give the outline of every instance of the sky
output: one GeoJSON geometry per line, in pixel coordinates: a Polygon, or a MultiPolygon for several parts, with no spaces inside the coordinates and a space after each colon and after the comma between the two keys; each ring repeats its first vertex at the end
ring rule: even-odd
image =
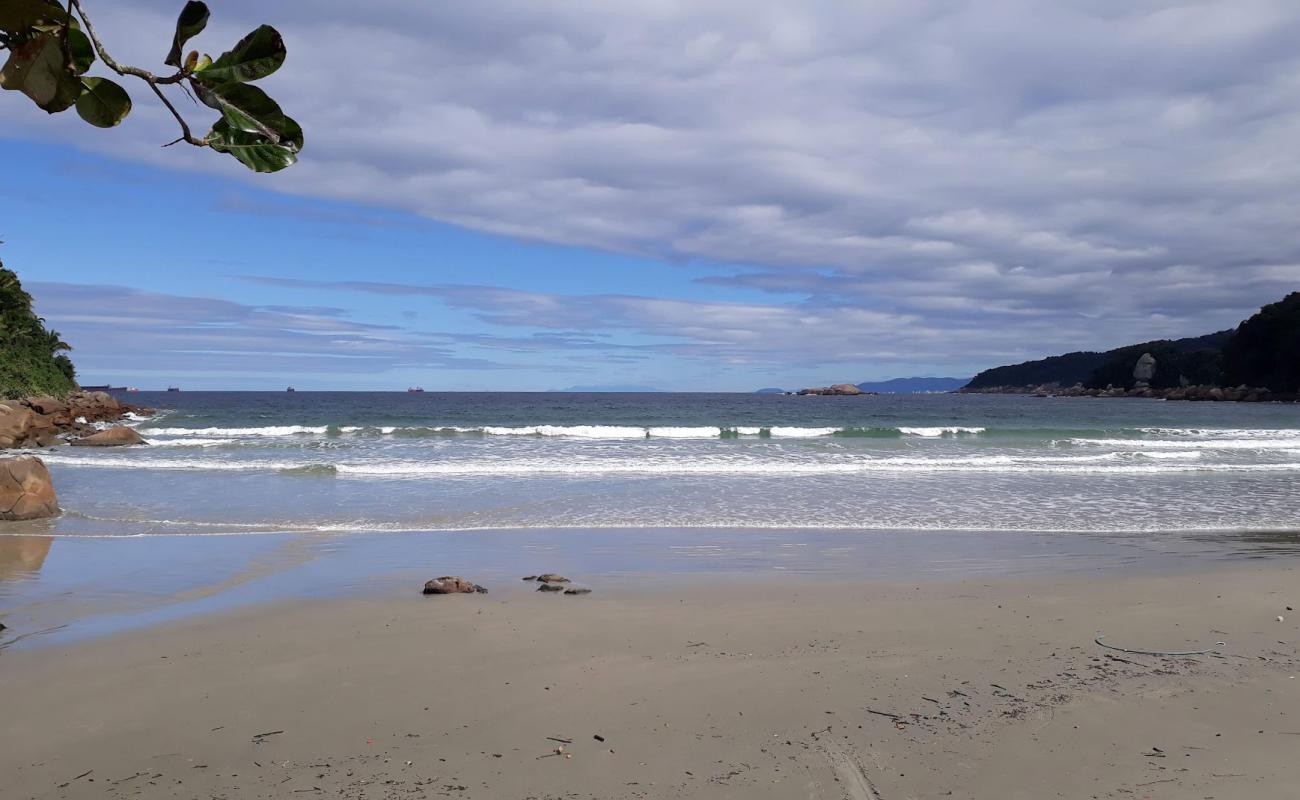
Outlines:
{"type": "MultiPolygon", "coordinates": [[[[862,0],[855,2],[477,0],[473,3],[209,0],[214,19],[192,46],[216,56],[261,22],[278,27],[290,51],[286,65],[261,84],[306,130],[300,163],[277,175],[254,175],[223,155],[176,145],[175,123],[138,82],[126,82],[136,108],[119,128],[94,130],[71,113],[49,117],[17,94],[0,93],[0,256],[36,297],[38,312],[72,344],[82,383],[208,389],[540,390],[629,383],[669,390],[738,391],[917,375],[969,376],[984,368],[1055,354],[1222,330],[1300,286],[1300,5],[1291,0],[862,0]]],[[[180,0],[85,0],[83,5],[116,60],[161,71],[180,0]]],[[[177,93],[174,100],[201,132],[214,116],[177,93]]]]}

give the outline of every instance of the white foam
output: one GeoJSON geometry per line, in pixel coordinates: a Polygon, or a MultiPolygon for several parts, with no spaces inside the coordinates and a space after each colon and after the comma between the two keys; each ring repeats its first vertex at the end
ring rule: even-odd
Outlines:
{"type": "Polygon", "coordinates": [[[715,427],[650,427],[647,432],[652,437],[688,439],[697,439],[718,438],[722,433],[722,429],[715,427]]]}
{"type": "Polygon", "coordinates": [[[267,426],[265,427],[230,428],[211,427],[205,428],[174,428],[138,429],[141,434],[147,436],[189,436],[208,437],[212,436],[255,437],[275,437],[308,434],[323,434],[327,432],[327,426],[267,426]]]}
{"type": "Polygon", "coordinates": [[[1204,439],[1186,438],[1177,440],[1163,439],[1103,439],[1076,438],[1067,440],[1072,444],[1079,445],[1131,449],[1158,449],[1185,450],[1191,449],[1214,450],[1265,450],[1294,448],[1298,445],[1295,438],[1270,439],[1266,438],[1208,438],[1204,439]]]}
{"type": "Polygon", "coordinates": [[[223,458],[173,458],[110,456],[76,456],[52,453],[44,457],[52,465],[143,470],[222,471],[298,471],[313,467],[333,466],[340,476],[425,478],[444,477],[543,477],[631,475],[673,476],[680,475],[812,476],[890,473],[974,473],[1087,474],[1111,475],[1130,474],[1298,472],[1300,463],[1254,464],[1203,463],[1193,460],[1143,464],[1130,459],[1098,461],[1086,457],[1077,459],[1049,458],[1030,459],[1001,455],[948,458],[901,457],[797,461],[738,459],[629,458],[578,460],[562,458],[519,458],[503,460],[441,461],[379,461],[346,463],[265,461],[223,458]]]}
{"type": "Polygon", "coordinates": [[[1191,437],[1210,439],[1227,439],[1231,440],[1250,439],[1289,439],[1296,440],[1300,439],[1300,429],[1226,429],[1204,428],[1140,428],[1139,431],[1145,434],[1160,436],[1191,437]]]}
{"type": "Polygon", "coordinates": [[[898,431],[904,435],[912,435],[924,437],[940,437],[946,435],[976,434],[983,433],[986,429],[982,427],[948,426],[940,427],[899,427],[898,431]]]}
{"type": "Polygon", "coordinates": [[[466,428],[454,429],[465,432],[472,432],[478,430],[489,435],[559,436],[608,439],[646,438],[646,429],[639,427],[590,425],[580,426],[535,425],[534,426],[506,427],[487,426],[480,429],[466,428]]]}
{"type": "Polygon", "coordinates": [[[831,435],[837,433],[841,428],[827,427],[814,428],[812,427],[797,427],[776,426],[769,428],[769,432],[772,437],[795,438],[811,438],[831,435]]]}

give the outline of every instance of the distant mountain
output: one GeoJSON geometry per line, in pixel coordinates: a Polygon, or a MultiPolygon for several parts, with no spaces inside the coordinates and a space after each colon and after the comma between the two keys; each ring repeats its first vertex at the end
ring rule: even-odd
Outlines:
{"type": "Polygon", "coordinates": [[[580,393],[659,393],[665,391],[654,387],[635,385],[612,384],[608,385],[577,385],[562,389],[550,391],[557,392],[580,393]]]}
{"type": "Polygon", "coordinates": [[[783,394],[786,390],[779,388],[770,387],[757,390],[755,393],[760,394],[783,394]]]}
{"type": "Polygon", "coordinates": [[[864,392],[893,393],[951,392],[968,384],[970,379],[945,377],[908,377],[876,382],[865,382],[856,385],[864,392]]]}

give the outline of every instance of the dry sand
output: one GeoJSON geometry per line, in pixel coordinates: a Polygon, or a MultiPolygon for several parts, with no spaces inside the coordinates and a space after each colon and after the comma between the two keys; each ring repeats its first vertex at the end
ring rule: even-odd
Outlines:
{"type": "Polygon", "coordinates": [[[1200,574],[906,584],[816,583],[800,578],[757,578],[713,586],[690,582],[647,593],[603,585],[585,597],[548,596],[516,586],[494,586],[486,596],[402,597],[319,601],[261,607],[88,641],[1,652],[0,797],[178,798],[339,797],[372,798],[984,798],[1300,798],[1300,661],[1296,649],[1300,572],[1285,562],[1200,574]],[[1218,656],[1156,657],[1109,652],[1092,642],[1103,631],[1112,643],[1134,648],[1184,650],[1226,642],[1218,656]]]}

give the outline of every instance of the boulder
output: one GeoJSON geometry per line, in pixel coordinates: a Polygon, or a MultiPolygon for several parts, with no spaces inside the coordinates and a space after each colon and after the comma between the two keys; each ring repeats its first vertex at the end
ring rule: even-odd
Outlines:
{"type": "Polygon", "coordinates": [[[70,442],[74,446],[107,447],[149,444],[135,429],[125,427],[113,427],[70,442]]]}
{"type": "Polygon", "coordinates": [[[26,398],[21,403],[38,414],[50,417],[58,424],[67,424],[72,421],[71,410],[68,404],[56,398],[44,396],[26,398]]]}
{"type": "Polygon", "coordinates": [[[592,592],[591,588],[581,587],[574,587],[563,590],[565,595],[584,595],[592,592]]]}
{"type": "Polygon", "coordinates": [[[0,520],[12,521],[37,519],[57,516],[60,511],[49,473],[43,462],[34,456],[22,456],[13,458],[0,459],[0,520]]]}
{"type": "Polygon", "coordinates": [[[563,585],[546,583],[543,583],[538,586],[537,591],[546,592],[562,592],[566,589],[563,585]]]}
{"type": "Polygon", "coordinates": [[[568,578],[554,573],[546,573],[537,577],[536,580],[549,583],[567,583],[571,581],[568,578]]]}
{"type": "Polygon", "coordinates": [[[479,593],[487,593],[487,589],[462,578],[458,576],[443,576],[424,583],[423,594],[427,595],[434,594],[479,593]]]}
{"type": "Polygon", "coordinates": [[[115,421],[122,418],[131,408],[122,405],[118,400],[107,393],[101,392],[78,392],[71,395],[68,400],[70,414],[74,417],[84,417],[88,422],[105,421],[115,421]]]}
{"type": "Polygon", "coordinates": [[[1136,388],[1146,388],[1155,375],[1157,363],[1153,355],[1149,352],[1143,354],[1136,362],[1133,372],[1136,388]]]}
{"type": "Polygon", "coordinates": [[[35,413],[31,409],[17,403],[0,403],[0,448],[16,448],[42,446],[53,442],[59,429],[50,418],[35,413]]]}

